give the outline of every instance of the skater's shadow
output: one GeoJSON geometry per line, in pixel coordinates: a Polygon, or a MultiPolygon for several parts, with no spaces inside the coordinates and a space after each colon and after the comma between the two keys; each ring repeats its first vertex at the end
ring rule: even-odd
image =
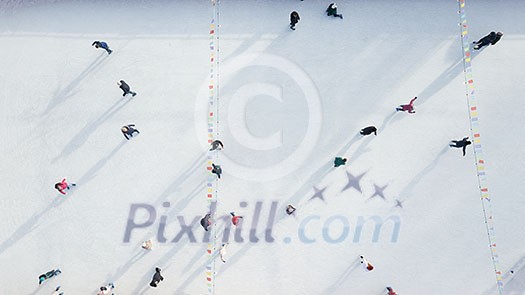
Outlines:
{"type": "Polygon", "coordinates": [[[151,251],[140,248],[142,242],[139,243],[135,245],[134,244],[134,249],[140,249],[127,260],[126,263],[115,270],[114,274],[108,276],[107,281],[110,282],[115,282],[121,277],[135,264],[144,257],[151,251]]]}
{"type": "MultiPolygon", "coordinates": [[[[164,254],[154,265],[159,267],[162,269],[169,269],[171,262],[167,264],[168,261],[173,261],[173,257],[180,251],[189,244],[190,238],[183,235],[179,241],[175,242],[171,239],[166,239],[165,243],[171,243],[172,245],[169,251],[164,254]]],[[[188,196],[180,201],[172,208],[170,208],[170,213],[167,219],[173,221],[166,223],[166,227],[170,227],[171,224],[177,222],[175,218],[170,218],[183,211],[183,210],[189,203],[189,202],[205,190],[204,181],[197,184],[196,186],[188,196]]],[[[132,294],[142,294],[146,289],[150,288],[148,283],[151,278],[151,275],[145,275],[137,285],[132,294]]],[[[193,220],[185,220],[186,226],[192,224],[190,232],[192,233],[200,226],[199,222],[200,218],[193,220]]],[[[206,251],[203,250],[198,256],[202,257],[206,251]]],[[[198,237],[195,237],[196,242],[199,242],[198,237]]],[[[198,270],[202,272],[202,268],[198,270]]]]}
{"type": "MultiPolygon", "coordinates": [[[[523,294],[523,290],[525,289],[525,256],[524,256],[519,260],[506,272],[502,276],[502,281],[504,285],[504,294],[519,295],[523,294]],[[513,273],[509,272],[512,270],[513,273]]],[[[489,295],[498,293],[498,289],[496,283],[494,286],[484,292],[482,295],[489,295]]]]}
{"type": "Polygon", "coordinates": [[[355,259],[349,266],[346,270],[344,270],[340,277],[321,294],[336,294],[337,290],[341,287],[348,278],[359,266],[359,259],[355,259]]]}
{"type": "Polygon", "coordinates": [[[67,86],[62,89],[57,89],[53,97],[48,104],[46,108],[41,115],[49,113],[53,109],[60,104],[66,101],[70,97],[74,95],[72,92],[82,81],[92,73],[101,68],[99,67],[106,59],[106,53],[102,53],[90,64],[72,81],[67,86]]]}
{"type": "Polygon", "coordinates": [[[413,190],[437,165],[443,155],[447,152],[449,148],[448,146],[444,146],[443,148],[429,164],[425,167],[403,188],[399,194],[398,200],[402,200],[403,201],[410,197],[413,190]]]}
{"type": "Polygon", "coordinates": [[[39,225],[39,221],[43,215],[53,208],[56,208],[65,202],[65,197],[61,196],[56,196],[49,204],[49,205],[39,212],[35,214],[31,217],[22,225],[9,237],[0,244],[0,255],[7,250],[16,243],[29,233],[37,229],[39,225]]]}
{"type": "MultiPolygon", "coordinates": [[[[188,181],[191,176],[198,176],[197,173],[199,169],[204,171],[205,167],[206,157],[206,152],[201,152],[187,167],[184,172],[180,173],[177,177],[174,182],[173,182],[162,192],[154,203],[155,206],[163,202],[170,196],[175,193],[179,191],[184,183],[188,181]]],[[[201,187],[204,189],[204,186],[201,187]]]]}
{"type": "Polygon", "coordinates": [[[176,294],[182,294],[184,293],[184,289],[193,281],[197,278],[202,275],[203,271],[208,263],[208,259],[214,260],[217,259],[218,253],[218,251],[215,251],[209,259],[207,255],[207,254],[202,254],[205,253],[206,248],[202,246],[202,250],[198,253],[196,253],[200,255],[195,255],[191,262],[193,262],[192,266],[194,267],[194,271],[190,274],[188,276],[178,287],[175,293],[176,294]],[[203,263],[196,266],[195,264],[199,259],[199,258],[203,259],[201,258],[205,255],[207,261],[203,263]]]}
{"type": "Polygon", "coordinates": [[[53,163],[62,158],[70,155],[71,154],[85,143],[91,134],[95,132],[98,127],[124,107],[131,99],[120,99],[107,110],[97,118],[93,120],[82,128],[65,146],[61,153],[52,160],[53,163]]]}
{"type": "MultiPolygon", "coordinates": [[[[462,58],[457,59],[446,69],[432,82],[426,87],[418,94],[418,98],[415,104],[423,104],[426,100],[434,95],[440,91],[451,82],[459,75],[464,72],[464,65],[463,56],[462,58]]],[[[474,60],[482,49],[477,51],[473,50],[471,52],[471,62],[474,60]]]]}
{"type": "Polygon", "coordinates": [[[125,145],[126,141],[122,140],[108,155],[102,158],[94,165],[82,176],[77,180],[78,183],[84,185],[93,179],[97,174],[106,164],[112,157],[118,153],[121,148],[125,145]]]}

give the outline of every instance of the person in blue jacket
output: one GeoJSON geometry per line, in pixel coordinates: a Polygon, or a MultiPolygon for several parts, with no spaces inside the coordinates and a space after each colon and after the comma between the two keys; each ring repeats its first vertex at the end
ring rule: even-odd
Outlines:
{"type": "Polygon", "coordinates": [[[105,49],[108,54],[108,55],[112,53],[112,51],[109,47],[107,43],[103,41],[94,41],[92,44],[92,46],[95,46],[95,48],[101,48],[105,49]]]}

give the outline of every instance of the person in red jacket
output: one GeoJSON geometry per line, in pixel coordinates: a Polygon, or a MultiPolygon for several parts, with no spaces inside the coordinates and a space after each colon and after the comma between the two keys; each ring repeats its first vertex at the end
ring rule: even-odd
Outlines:
{"type": "Polygon", "coordinates": [[[360,256],[360,262],[364,269],[369,272],[373,270],[374,269],[373,265],[368,262],[367,259],[362,256],[360,256]]]}
{"type": "Polygon", "coordinates": [[[386,288],[388,292],[388,294],[386,295],[397,295],[397,293],[390,287],[386,287],[386,288]]]}
{"type": "Polygon", "coordinates": [[[395,109],[397,110],[395,111],[408,111],[410,113],[415,113],[415,111],[413,105],[414,101],[418,98],[416,97],[415,97],[409,102],[410,103],[405,105],[401,105],[395,109]]]}
{"type": "Polygon", "coordinates": [[[230,212],[231,216],[232,214],[232,218],[231,220],[233,224],[233,225],[237,226],[239,224],[240,220],[241,219],[244,217],[240,216],[236,216],[234,212],[230,212]]]}
{"type": "MultiPolygon", "coordinates": [[[[57,189],[61,194],[66,195],[66,193],[65,191],[70,189],[70,187],[68,183],[66,182],[66,178],[65,178],[60,182],[55,184],[55,189],[57,189]]],[[[76,184],[72,183],[71,182],[71,186],[76,186],[76,184]]]]}

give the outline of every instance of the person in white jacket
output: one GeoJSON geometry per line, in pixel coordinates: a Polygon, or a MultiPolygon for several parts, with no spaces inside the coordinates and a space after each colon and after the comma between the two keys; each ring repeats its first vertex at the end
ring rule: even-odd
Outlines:
{"type": "Polygon", "coordinates": [[[114,288],[115,287],[113,283],[110,283],[106,286],[104,286],[100,287],[100,290],[97,295],[114,295],[114,293],[112,293],[112,291],[114,288]]]}
{"type": "Polygon", "coordinates": [[[364,269],[369,272],[370,271],[371,271],[375,268],[362,256],[360,256],[360,262],[364,269]]]}
{"type": "Polygon", "coordinates": [[[224,243],[224,245],[223,243],[219,252],[219,254],[220,258],[223,263],[226,263],[225,257],[226,253],[226,248],[228,245],[228,243],[224,243]]]}

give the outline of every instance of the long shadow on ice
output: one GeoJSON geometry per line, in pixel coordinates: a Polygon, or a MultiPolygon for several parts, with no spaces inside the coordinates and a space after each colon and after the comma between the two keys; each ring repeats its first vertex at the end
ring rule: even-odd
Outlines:
{"type": "Polygon", "coordinates": [[[77,183],[81,185],[85,185],[86,183],[90,181],[96,176],[97,172],[101,170],[112,157],[117,154],[120,149],[125,145],[126,141],[123,139],[108,155],[102,158],[77,180],[77,183]]]}
{"type": "Polygon", "coordinates": [[[60,206],[65,200],[65,196],[56,196],[49,204],[49,205],[28,219],[27,219],[25,223],[18,228],[13,234],[0,244],[0,255],[5,251],[15,244],[25,236],[29,233],[33,231],[38,228],[40,219],[53,208],[60,206]]]}
{"type": "Polygon", "coordinates": [[[413,190],[437,165],[444,154],[449,150],[449,146],[444,146],[443,148],[428,165],[418,172],[418,174],[400,191],[398,199],[403,201],[410,197],[413,190]]]}
{"type": "Polygon", "coordinates": [[[344,270],[340,277],[331,285],[322,293],[324,294],[337,294],[336,292],[354,271],[360,266],[359,260],[357,257],[349,266],[346,270],[344,270]]]}
{"type": "MultiPolygon", "coordinates": [[[[524,256],[519,260],[510,268],[508,272],[507,272],[502,275],[502,279],[504,290],[504,294],[516,295],[520,295],[524,293],[525,287],[525,256],[524,256]]],[[[498,294],[497,285],[495,285],[484,292],[483,295],[498,294]]]]}
{"type": "Polygon", "coordinates": [[[47,114],[53,109],[60,104],[64,102],[69,98],[74,95],[73,90],[87,77],[96,70],[100,69],[100,65],[106,60],[105,56],[108,54],[102,53],[90,64],[72,81],[65,87],[56,91],[55,94],[48,104],[46,108],[41,114],[47,114]]]}
{"type": "Polygon", "coordinates": [[[61,158],[68,156],[84,144],[90,136],[92,134],[97,130],[97,128],[114,115],[126,105],[131,99],[124,98],[120,99],[107,110],[98,117],[87,124],[67,143],[59,155],[54,158],[51,162],[55,162],[61,158]]]}
{"type": "MultiPolygon", "coordinates": [[[[418,99],[415,104],[422,104],[429,98],[437,93],[455,79],[459,75],[464,72],[464,68],[463,57],[457,59],[446,69],[432,82],[426,87],[418,94],[418,99]]],[[[471,51],[471,62],[478,56],[480,52],[484,50],[484,48],[477,51],[471,51]]]]}

